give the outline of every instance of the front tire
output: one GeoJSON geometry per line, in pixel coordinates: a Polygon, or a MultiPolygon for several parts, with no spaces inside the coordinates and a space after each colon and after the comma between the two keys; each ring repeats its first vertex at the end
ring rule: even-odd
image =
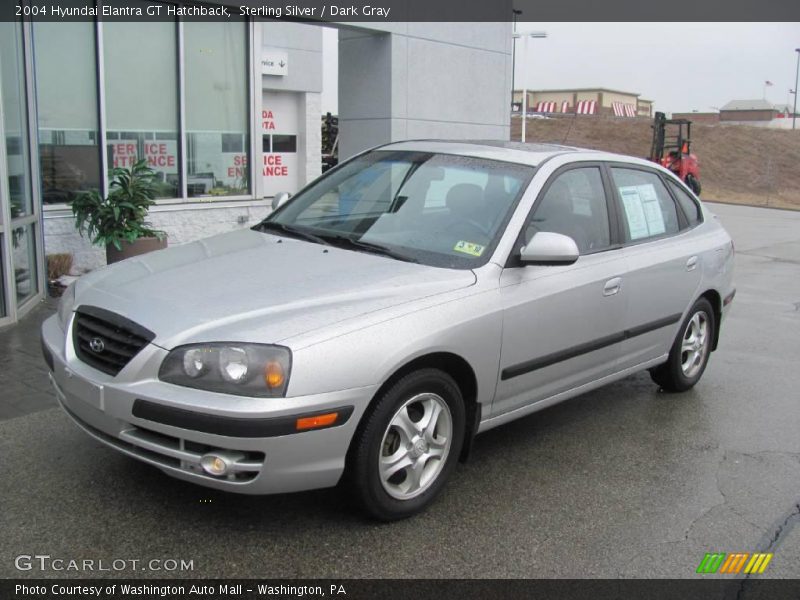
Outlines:
{"type": "Polygon", "coordinates": [[[372,516],[385,522],[408,517],[425,509],[440,492],[455,467],[463,442],[465,427],[465,413],[463,397],[455,381],[447,374],[437,369],[425,368],[411,373],[401,378],[379,397],[359,427],[349,456],[348,473],[351,489],[358,502],[372,516]]]}
{"type": "Polygon", "coordinates": [[[673,392],[681,392],[689,390],[698,382],[705,370],[711,351],[716,325],[713,308],[707,299],[701,298],[693,306],[687,315],[672,346],[667,362],[649,371],[653,381],[666,391],[673,392]]]}

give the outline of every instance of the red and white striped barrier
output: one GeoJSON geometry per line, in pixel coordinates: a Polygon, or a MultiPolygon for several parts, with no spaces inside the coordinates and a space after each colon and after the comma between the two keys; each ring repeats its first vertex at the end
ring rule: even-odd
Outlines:
{"type": "Polygon", "coordinates": [[[597,111],[597,101],[593,100],[581,100],[583,101],[578,101],[575,109],[575,113],[578,114],[594,115],[597,111]]]}
{"type": "Polygon", "coordinates": [[[561,111],[562,113],[566,113],[570,112],[569,107],[569,102],[567,101],[563,101],[561,107],[561,111]]]}
{"type": "Polygon", "coordinates": [[[534,110],[535,112],[552,113],[556,112],[557,103],[553,101],[541,101],[536,104],[534,110]]]}

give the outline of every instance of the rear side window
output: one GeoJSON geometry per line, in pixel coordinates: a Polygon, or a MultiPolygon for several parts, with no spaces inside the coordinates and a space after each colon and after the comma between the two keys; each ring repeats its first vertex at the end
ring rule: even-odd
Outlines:
{"type": "Polygon", "coordinates": [[[686,217],[690,227],[695,225],[701,221],[701,217],[700,208],[693,198],[678,185],[670,181],[668,184],[682,209],[686,217]]]}
{"type": "Polygon", "coordinates": [[[637,241],[674,234],[679,231],[679,223],[676,205],[659,176],[654,173],[633,169],[612,167],[611,171],[622,205],[622,219],[629,241],[637,241]]]}

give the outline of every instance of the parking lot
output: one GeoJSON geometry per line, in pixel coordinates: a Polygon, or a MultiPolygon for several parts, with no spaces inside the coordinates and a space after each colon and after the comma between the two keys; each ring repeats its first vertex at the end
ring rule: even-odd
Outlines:
{"type": "Polygon", "coordinates": [[[98,444],[76,428],[51,400],[45,367],[39,355],[38,323],[56,307],[51,300],[14,328],[0,332],[0,452],[4,483],[0,488],[0,577],[91,576],[92,572],[17,571],[13,558],[21,554],[45,554],[66,559],[180,559],[193,561],[193,572],[131,571],[96,573],[100,576],[301,577],[339,578],[398,577],[691,577],[706,552],[774,552],[765,576],[800,578],[800,424],[800,212],[715,204],[714,209],[735,239],[737,296],[704,378],[694,390],[682,395],[662,394],[644,372],[479,436],[470,462],[459,467],[441,499],[423,515],[391,525],[365,521],[339,489],[272,497],[245,497],[216,492],[178,481],[98,444]]]}

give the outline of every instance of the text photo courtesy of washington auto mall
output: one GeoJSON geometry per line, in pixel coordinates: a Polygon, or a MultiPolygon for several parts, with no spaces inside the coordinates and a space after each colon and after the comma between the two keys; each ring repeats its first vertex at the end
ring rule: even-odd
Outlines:
{"type": "Polygon", "coordinates": [[[672,3],[439,0],[295,0],[6,0],[0,4],[0,535],[0,599],[264,598],[447,599],[523,598],[798,599],[800,593],[800,4],[793,0],[676,0],[672,3]]]}

